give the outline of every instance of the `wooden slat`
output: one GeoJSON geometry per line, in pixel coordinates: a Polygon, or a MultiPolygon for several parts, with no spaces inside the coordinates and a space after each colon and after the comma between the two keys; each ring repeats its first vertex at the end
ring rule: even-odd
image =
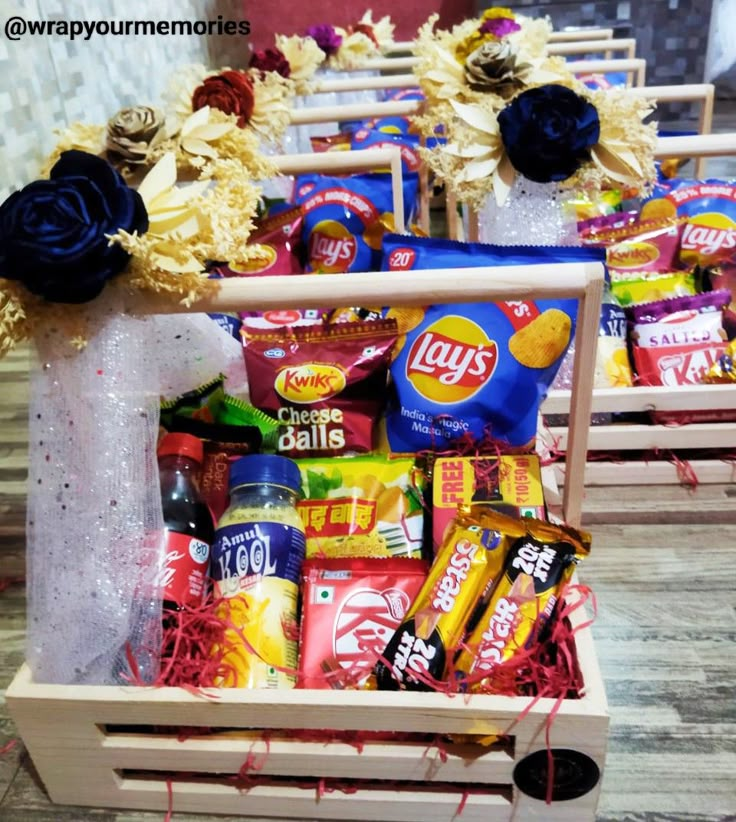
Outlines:
{"type": "MultiPolygon", "coordinates": [[[[597,388],[593,390],[592,412],[644,412],[656,410],[662,411],[736,409],[736,386],[726,385],[693,385],[691,386],[641,386],[621,388],[597,388]]],[[[552,390],[542,404],[542,414],[568,414],[570,407],[570,391],[562,390],[552,390]]]]}
{"type": "MultiPolygon", "coordinates": [[[[676,450],[681,449],[736,448],[736,423],[693,423],[686,426],[641,425],[604,425],[591,427],[588,440],[588,449],[594,451],[616,451],[662,449],[676,450]]],[[[552,427],[548,431],[548,436],[558,450],[566,451],[568,444],[568,428],[552,427]]]]}
{"type": "Polygon", "coordinates": [[[588,40],[611,39],[614,35],[614,30],[611,28],[588,28],[582,27],[573,29],[565,29],[552,32],[548,42],[553,43],[574,41],[581,40],[588,40]]]}
{"type": "Polygon", "coordinates": [[[257,759],[261,776],[290,774],[295,777],[327,774],[340,779],[364,779],[368,773],[373,779],[439,782],[474,782],[511,785],[514,757],[504,750],[484,749],[477,745],[448,745],[442,750],[425,742],[418,743],[396,742],[387,743],[365,742],[358,756],[354,746],[343,743],[305,742],[270,737],[267,742],[242,734],[239,740],[236,732],[225,736],[191,737],[184,744],[175,736],[124,734],[106,737],[102,746],[81,754],[81,762],[93,766],[98,757],[109,768],[237,774],[250,754],[257,759]]]}
{"type": "Polygon", "coordinates": [[[348,92],[366,90],[377,90],[413,87],[418,85],[418,80],[415,74],[408,74],[358,77],[344,77],[318,81],[313,86],[315,94],[348,92]]]}
{"type": "Polygon", "coordinates": [[[330,122],[341,122],[373,118],[397,116],[411,116],[417,113],[422,101],[411,100],[399,101],[391,101],[324,106],[296,109],[291,112],[291,125],[299,125],[330,122]]]}
{"type": "Polygon", "coordinates": [[[548,49],[548,54],[562,56],[573,55],[603,53],[606,59],[613,59],[613,52],[623,52],[626,59],[634,59],[636,54],[636,40],[632,38],[622,38],[620,39],[602,39],[550,42],[548,49]]]}
{"type": "Polygon", "coordinates": [[[646,81],[646,60],[642,58],[624,58],[622,59],[598,60],[584,60],[568,61],[566,65],[567,69],[576,75],[593,73],[622,72],[633,78],[633,86],[644,86],[646,81]]]}
{"type": "MultiPolygon", "coordinates": [[[[345,274],[324,274],[317,277],[290,278],[287,299],[283,292],[284,281],[282,277],[235,278],[220,280],[218,292],[196,302],[190,307],[152,297],[130,296],[129,309],[147,313],[174,313],[252,310],[267,310],[284,307],[284,301],[307,308],[329,305],[375,304],[401,306],[412,306],[453,302],[477,302],[500,300],[581,296],[590,278],[599,279],[602,266],[597,263],[555,263],[557,264],[486,267],[459,270],[452,268],[402,272],[373,272],[345,274]]],[[[335,152],[336,157],[348,152],[335,152]]]]}

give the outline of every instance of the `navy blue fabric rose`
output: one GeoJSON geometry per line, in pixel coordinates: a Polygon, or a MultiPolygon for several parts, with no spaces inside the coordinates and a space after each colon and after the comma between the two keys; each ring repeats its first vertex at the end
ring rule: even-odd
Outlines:
{"type": "Polygon", "coordinates": [[[498,120],[502,140],[511,164],[521,174],[530,180],[543,183],[564,180],[573,175],[582,164],[590,160],[589,149],[599,141],[600,123],[596,107],[573,91],[561,85],[551,84],[528,90],[520,94],[499,113],[498,120]]]}
{"type": "Polygon", "coordinates": [[[81,303],[93,299],[101,292],[106,282],[122,271],[131,256],[117,244],[110,246],[106,236],[121,230],[143,233],[148,229],[148,216],[140,194],[128,187],[117,171],[105,161],[94,155],[74,150],[63,153],[51,171],[50,179],[36,181],[11,195],[0,207],[0,277],[20,281],[30,291],[52,302],[81,303]]]}

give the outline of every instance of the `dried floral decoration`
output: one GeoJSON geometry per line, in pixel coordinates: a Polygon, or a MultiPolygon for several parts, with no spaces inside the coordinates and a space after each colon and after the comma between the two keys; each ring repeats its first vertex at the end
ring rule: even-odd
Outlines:
{"type": "Polygon", "coordinates": [[[492,193],[500,205],[505,201],[517,174],[537,182],[554,182],[594,192],[609,184],[623,184],[645,189],[655,178],[653,155],[656,139],[656,125],[642,122],[651,111],[651,104],[629,94],[625,89],[590,91],[571,74],[561,58],[546,56],[545,44],[550,31],[547,21],[531,21],[503,8],[491,8],[479,19],[467,21],[449,31],[433,30],[438,16],[434,14],[419,31],[416,48],[419,63],[415,70],[427,99],[424,113],[414,121],[426,138],[434,138],[443,127],[447,142],[423,153],[432,169],[463,200],[479,208],[492,193]]]}

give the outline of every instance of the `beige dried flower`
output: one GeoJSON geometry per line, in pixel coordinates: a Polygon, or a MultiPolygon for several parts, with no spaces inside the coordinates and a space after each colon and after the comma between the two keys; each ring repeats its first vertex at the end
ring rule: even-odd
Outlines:
{"type": "Polygon", "coordinates": [[[508,97],[525,85],[532,66],[521,61],[517,51],[506,41],[491,41],[483,44],[469,55],[465,64],[465,79],[474,89],[492,91],[499,96],[508,97]]]}
{"type": "Polygon", "coordinates": [[[128,163],[139,164],[146,162],[151,148],[166,138],[165,117],[161,111],[153,107],[140,105],[122,109],[107,122],[106,146],[109,151],[119,156],[128,163]]]}

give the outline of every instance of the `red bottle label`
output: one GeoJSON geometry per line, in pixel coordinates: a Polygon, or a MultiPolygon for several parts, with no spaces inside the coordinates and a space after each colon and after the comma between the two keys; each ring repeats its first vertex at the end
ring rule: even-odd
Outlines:
{"type": "Polygon", "coordinates": [[[163,591],[163,599],[177,604],[197,607],[202,604],[206,591],[206,582],[208,574],[210,547],[207,543],[189,535],[167,531],[163,564],[160,574],[159,583],[163,591]]]}

